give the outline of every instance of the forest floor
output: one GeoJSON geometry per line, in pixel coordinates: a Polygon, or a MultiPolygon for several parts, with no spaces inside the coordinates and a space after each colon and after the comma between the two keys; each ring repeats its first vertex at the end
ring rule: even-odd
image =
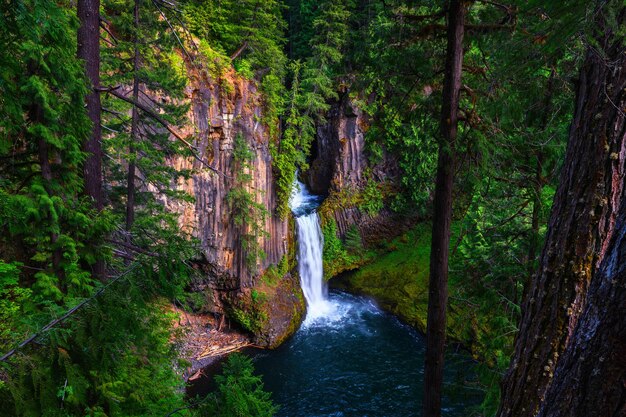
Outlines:
{"type": "Polygon", "coordinates": [[[190,313],[172,305],[173,311],[177,317],[174,321],[174,334],[180,354],[180,358],[186,363],[186,367],[181,367],[181,372],[185,380],[192,381],[201,377],[203,369],[224,357],[226,355],[252,345],[250,337],[236,329],[232,328],[227,320],[218,320],[211,314],[190,313]]]}

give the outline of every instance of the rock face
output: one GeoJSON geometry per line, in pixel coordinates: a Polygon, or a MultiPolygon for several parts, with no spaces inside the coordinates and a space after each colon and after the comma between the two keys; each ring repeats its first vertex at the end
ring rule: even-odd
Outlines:
{"type": "MultiPolygon", "coordinates": [[[[276,196],[269,149],[270,137],[267,127],[262,123],[262,100],[254,83],[237,76],[231,70],[218,82],[195,70],[190,70],[186,96],[190,103],[189,122],[182,135],[194,135],[193,145],[204,162],[192,157],[175,159],[172,163],[177,169],[194,169],[192,178],[177,185],[195,198],[195,203],[172,203],[171,208],[181,213],[181,226],[200,240],[202,258],[198,263],[206,276],[197,287],[204,290],[212,301],[211,310],[220,313],[233,311],[234,307],[244,305],[251,291],[260,285],[260,277],[267,268],[287,261],[289,240],[295,238],[289,232],[288,222],[275,216],[276,196]],[[235,184],[236,166],[233,159],[234,140],[239,134],[243,138],[254,155],[247,171],[251,178],[244,187],[265,209],[267,215],[262,228],[266,233],[258,237],[257,242],[263,254],[253,266],[246,260],[243,237],[251,230],[249,225],[237,226],[227,196],[235,184]]],[[[293,314],[288,319],[272,320],[272,311],[268,310],[268,320],[276,327],[257,329],[256,336],[266,346],[270,346],[298,326],[292,322],[299,321],[299,314],[293,314]]],[[[277,282],[271,293],[280,303],[289,304],[290,312],[304,309],[299,285],[295,285],[290,273],[283,277],[289,283],[277,282]]]]}
{"type": "Polygon", "coordinates": [[[313,193],[320,194],[326,194],[333,190],[337,191],[352,186],[361,186],[364,179],[364,173],[368,165],[365,153],[365,133],[367,129],[367,120],[361,111],[353,106],[347,98],[343,98],[340,102],[334,104],[327,115],[327,123],[317,127],[316,145],[313,149],[311,167],[308,172],[307,181],[313,193]]]}
{"type": "Polygon", "coordinates": [[[336,222],[338,234],[343,238],[350,227],[356,226],[365,245],[370,246],[385,240],[390,240],[403,232],[412,223],[404,217],[395,214],[385,206],[375,212],[363,208],[372,196],[376,195],[382,202],[385,198],[385,192],[393,188],[400,175],[399,168],[395,160],[385,152],[378,163],[371,163],[367,158],[365,137],[369,124],[366,115],[351,102],[346,94],[341,100],[333,105],[327,116],[327,123],[318,127],[310,168],[305,178],[314,193],[329,195],[320,209],[323,223],[331,219],[336,222]],[[363,192],[367,188],[374,190],[374,194],[363,192]]]}

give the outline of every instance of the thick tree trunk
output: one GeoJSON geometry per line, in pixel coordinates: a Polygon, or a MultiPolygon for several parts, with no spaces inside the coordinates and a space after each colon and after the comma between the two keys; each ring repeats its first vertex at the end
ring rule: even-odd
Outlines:
{"type": "Polygon", "coordinates": [[[84,164],[85,186],[85,192],[93,199],[95,208],[100,211],[103,207],[102,186],[102,160],[101,137],[101,109],[100,94],[94,88],[100,86],[100,56],[99,37],[100,33],[99,26],[100,21],[99,14],[100,0],[77,0],[77,14],[80,21],[80,26],[78,30],[78,57],[85,62],[86,75],[92,87],[86,98],[87,111],[92,123],[91,135],[85,144],[83,149],[89,154],[84,164]]]}
{"type": "Polygon", "coordinates": [[[545,246],[541,256],[539,269],[526,292],[519,332],[516,340],[513,361],[503,383],[503,394],[498,416],[535,416],[541,406],[559,360],[570,340],[585,302],[588,287],[605,256],[609,242],[613,234],[618,209],[623,195],[626,123],[623,109],[626,105],[626,57],[623,37],[616,34],[615,30],[624,24],[624,7],[616,14],[617,24],[614,28],[602,18],[604,10],[596,13],[596,46],[589,48],[581,72],[574,116],[565,160],[549,223],[545,246]]]}
{"type": "Polygon", "coordinates": [[[538,413],[538,417],[626,417],[626,314],[626,235],[626,204],[624,204],[611,243],[608,247],[604,259],[589,288],[586,302],[568,346],[558,363],[553,380],[538,413]]]}
{"type": "Polygon", "coordinates": [[[427,345],[425,358],[424,397],[424,417],[437,417],[441,415],[441,393],[442,389],[446,325],[446,310],[448,295],[447,287],[450,228],[452,213],[452,191],[454,176],[454,148],[457,135],[459,98],[461,85],[465,8],[462,0],[451,0],[448,18],[448,39],[443,94],[442,111],[440,124],[442,139],[439,144],[437,174],[434,201],[433,223],[431,247],[428,314],[427,325],[427,345]]]}

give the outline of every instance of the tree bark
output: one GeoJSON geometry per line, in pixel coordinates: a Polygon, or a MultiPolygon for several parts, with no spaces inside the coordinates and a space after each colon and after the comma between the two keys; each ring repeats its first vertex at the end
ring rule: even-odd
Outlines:
{"type": "Polygon", "coordinates": [[[600,267],[589,288],[585,307],[580,317],[568,347],[558,363],[553,381],[548,390],[537,417],[626,417],[626,336],[626,246],[626,204],[623,204],[615,233],[600,267]]]}
{"type": "Polygon", "coordinates": [[[84,165],[85,187],[85,193],[93,199],[94,208],[99,211],[103,208],[102,185],[102,160],[101,137],[101,105],[99,92],[95,90],[100,84],[100,75],[99,16],[100,0],[77,0],[77,13],[80,24],[78,31],[78,58],[84,60],[86,73],[91,88],[86,97],[86,103],[88,115],[92,122],[92,130],[89,138],[84,145],[84,149],[88,154],[84,165]]]}
{"type": "Polygon", "coordinates": [[[502,385],[502,399],[498,416],[503,417],[516,417],[535,416],[540,408],[560,358],[569,343],[585,303],[588,287],[607,252],[609,242],[614,232],[617,213],[623,194],[626,126],[624,113],[626,93],[626,57],[623,37],[615,33],[616,28],[624,25],[624,5],[615,15],[617,25],[607,23],[603,14],[607,10],[597,10],[596,19],[595,45],[589,48],[581,71],[573,120],[561,179],[555,198],[539,268],[528,288],[522,307],[522,318],[511,365],[502,385]]]}
{"type": "MultiPolygon", "coordinates": [[[[100,0],[77,0],[77,14],[80,24],[77,34],[77,56],[84,61],[86,74],[90,84],[90,89],[85,99],[88,115],[92,123],[92,128],[89,137],[84,144],[83,150],[88,154],[83,166],[85,194],[93,200],[93,206],[96,211],[101,211],[104,206],[102,187],[102,159],[101,108],[100,94],[97,90],[100,86],[100,0]]],[[[104,263],[103,259],[97,259],[91,270],[96,278],[102,279],[106,276],[104,263]]]]}
{"type": "Polygon", "coordinates": [[[447,49],[444,80],[442,110],[440,125],[442,139],[439,144],[437,173],[435,190],[431,247],[427,331],[427,345],[425,358],[424,397],[424,417],[439,417],[441,413],[441,399],[446,329],[446,310],[448,295],[447,289],[450,230],[452,211],[452,192],[454,177],[454,165],[455,161],[454,150],[458,127],[458,112],[462,72],[465,7],[462,0],[451,0],[448,15],[447,49]]]}

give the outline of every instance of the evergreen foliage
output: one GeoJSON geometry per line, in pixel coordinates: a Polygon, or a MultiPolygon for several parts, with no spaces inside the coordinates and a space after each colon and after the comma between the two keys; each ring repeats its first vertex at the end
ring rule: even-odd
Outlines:
{"type": "MultiPolygon", "coordinates": [[[[83,194],[82,164],[86,157],[81,148],[91,129],[85,112],[84,97],[87,92],[81,62],[76,59],[76,16],[67,3],[48,1],[21,1],[2,6],[0,27],[2,47],[15,52],[12,57],[0,60],[0,108],[3,113],[0,142],[0,228],[0,290],[1,298],[0,350],[3,354],[68,310],[70,318],[39,335],[34,343],[19,350],[0,371],[0,415],[54,416],[87,415],[156,415],[181,404],[180,381],[171,367],[175,356],[170,343],[170,316],[164,313],[164,298],[178,296],[191,272],[185,262],[194,255],[192,241],[179,230],[176,218],[163,210],[163,205],[143,188],[129,251],[104,246],[104,241],[115,241],[122,227],[125,202],[115,190],[123,179],[121,163],[109,165],[110,204],[104,212],[95,213],[83,194]],[[107,259],[110,283],[92,279],[91,267],[98,259],[107,259]],[[80,310],[69,310],[84,300],[89,301],[80,310]]],[[[159,19],[144,17],[151,29],[133,26],[126,13],[128,3],[111,1],[106,4],[118,36],[108,39],[115,47],[105,55],[107,82],[115,85],[126,84],[136,75],[149,90],[170,93],[183,84],[166,73],[173,68],[161,50],[153,49],[159,19]],[[133,46],[132,40],[137,29],[142,32],[142,73],[130,72],[127,57],[133,46]]],[[[110,161],[137,160],[146,180],[157,185],[171,197],[170,183],[173,172],[165,168],[165,157],[173,155],[172,145],[163,134],[149,136],[150,146],[135,141],[136,155],[127,152],[130,137],[124,127],[128,106],[110,102],[110,110],[120,122],[105,121],[116,134],[107,139],[110,161]]],[[[159,109],[164,119],[174,121],[186,110],[164,104],[159,109]]]]}
{"type": "Polygon", "coordinates": [[[273,403],[268,392],[263,391],[263,384],[260,377],[253,374],[254,369],[251,359],[241,354],[231,354],[224,365],[222,374],[214,377],[218,387],[217,391],[209,395],[203,402],[199,409],[201,415],[215,417],[272,417],[278,409],[273,403]]]}
{"type": "Polygon", "coordinates": [[[257,195],[251,187],[252,176],[251,171],[254,154],[243,136],[240,132],[235,137],[233,148],[233,170],[234,178],[233,185],[226,198],[232,212],[232,216],[235,226],[240,229],[241,243],[241,252],[246,257],[245,262],[250,270],[256,271],[258,261],[265,256],[259,240],[267,236],[265,229],[265,221],[268,213],[263,203],[257,201],[257,195]]]}
{"type": "Polygon", "coordinates": [[[347,250],[352,253],[359,254],[363,251],[364,247],[360,233],[357,227],[353,223],[346,232],[345,241],[345,245],[347,250]]]}
{"type": "Polygon", "coordinates": [[[93,213],[87,201],[81,196],[82,184],[80,165],[84,159],[81,146],[89,128],[89,120],[86,116],[83,99],[86,89],[80,64],[74,57],[76,46],[72,33],[77,24],[74,14],[53,2],[21,1],[3,10],[1,27],[3,48],[14,53],[1,61],[0,108],[4,116],[0,128],[0,213],[2,232],[0,247],[0,258],[6,261],[20,260],[12,265],[20,270],[21,283],[29,282],[33,292],[33,301],[41,308],[57,309],[72,298],[89,295],[95,285],[88,270],[99,255],[97,247],[85,243],[101,240],[101,236],[109,226],[106,216],[93,213]]]}
{"type": "Polygon", "coordinates": [[[329,108],[328,101],[339,98],[336,84],[347,38],[349,12],[346,0],[336,1],[325,0],[317,3],[316,12],[311,22],[313,27],[312,36],[306,40],[311,52],[303,61],[293,61],[290,67],[292,79],[290,96],[287,102],[287,111],[283,134],[279,148],[274,148],[273,157],[278,192],[278,214],[283,218],[288,212],[288,201],[297,170],[304,171],[308,168],[307,160],[311,146],[316,134],[316,126],[325,120],[325,113],[329,108]]]}
{"type": "MultiPolygon", "coordinates": [[[[288,202],[297,171],[306,173],[312,144],[332,105],[347,98],[367,114],[366,152],[370,163],[400,176],[375,181],[367,171],[365,186],[333,191],[322,207],[325,275],[359,266],[375,255],[364,247],[359,228],[351,225],[341,239],[331,211],[349,205],[375,217],[386,207],[405,217],[429,220],[439,137],[441,94],[445,57],[445,17],[441,2],[325,0],[102,0],[101,56],[105,209],[97,213],[84,193],[84,145],[92,129],[84,107],[88,89],[82,62],[76,58],[78,25],[74,3],[67,0],[17,0],[0,4],[0,76],[0,351],[4,354],[66,312],[71,318],[42,333],[0,366],[0,414],[22,416],[130,416],[161,415],[180,406],[182,415],[268,416],[277,411],[246,357],[232,356],[217,381],[219,389],[198,407],[185,408],[180,379],[173,371],[177,354],[172,348],[168,302],[182,295],[194,272],[187,262],[197,255],[197,244],[166,207],[193,199],[177,189],[177,182],[191,178],[192,171],[175,169],[173,161],[190,156],[191,149],[166,130],[184,128],[189,107],[183,104],[188,71],[203,61],[203,69],[225,92],[233,86],[226,75],[231,67],[241,76],[257,83],[264,101],[259,121],[271,132],[270,146],[280,217],[289,215],[288,202]],[[94,279],[94,265],[106,263],[106,277],[94,279]]],[[[595,5],[581,0],[555,2],[514,0],[505,5],[493,2],[468,2],[459,138],[453,145],[459,162],[455,172],[454,239],[451,243],[451,287],[454,304],[473,309],[489,333],[479,336],[484,362],[478,370],[486,396],[480,413],[494,416],[499,402],[499,379],[508,364],[525,286],[536,269],[574,104],[573,85],[586,43],[601,50],[587,34],[595,5]]],[[[240,133],[234,137],[231,189],[227,196],[247,268],[255,272],[264,254],[260,245],[268,213],[258,197],[265,191],[251,188],[254,152],[240,133]]],[[[385,268],[404,253],[423,260],[424,245],[417,232],[409,235],[421,244],[416,253],[403,241],[399,253],[385,258],[385,268]]],[[[268,317],[236,310],[231,314],[251,331],[268,317]]],[[[603,3],[609,29],[621,34],[613,2],[603,3]]],[[[287,257],[264,277],[278,282],[289,270],[287,257]]],[[[394,279],[413,288],[400,271],[394,279]]],[[[263,302],[261,293],[253,293],[253,303],[263,302]]]]}

